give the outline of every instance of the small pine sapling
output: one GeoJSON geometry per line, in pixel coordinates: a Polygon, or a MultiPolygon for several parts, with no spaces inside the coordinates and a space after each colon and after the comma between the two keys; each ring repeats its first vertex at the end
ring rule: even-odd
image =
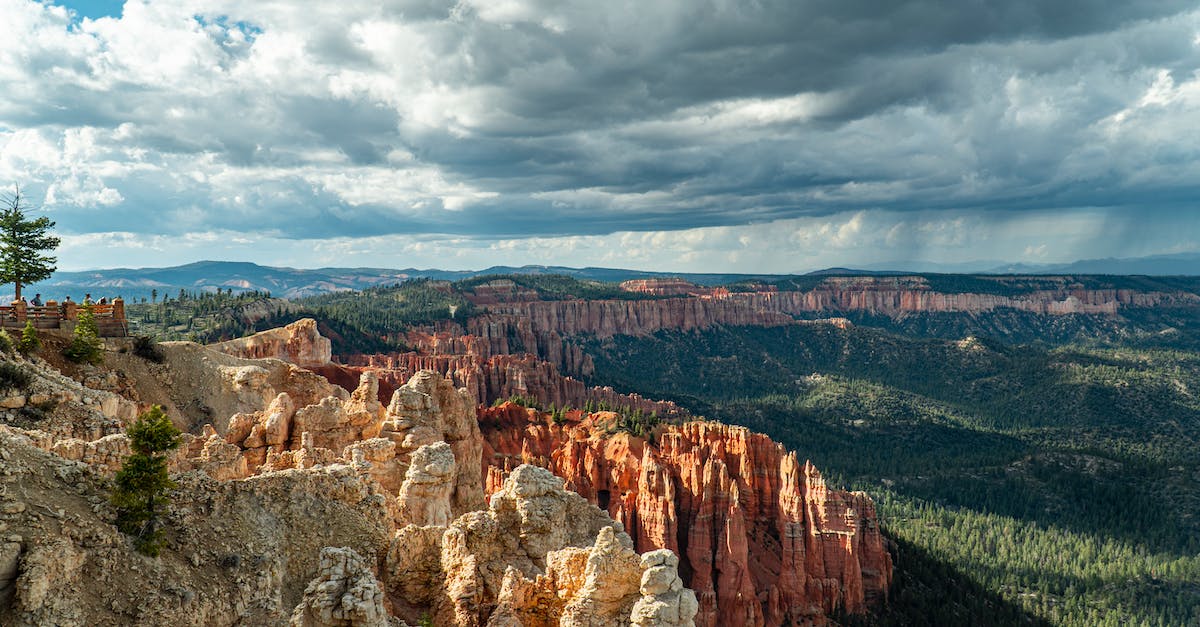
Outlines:
{"type": "Polygon", "coordinates": [[[127,430],[133,452],[125,461],[115,477],[110,500],[117,510],[116,525],[124,533],[132,537],[137,550],[148,556],[157,556],[161,550],[165,535],[161,527],[161,519],[170,502],[168,492],[176,486],[167,472],[167,452],[181,446],[180,433],[160,406],[155,406],[138,417],[137,421],[127,430]]]}
{"type": "Polygon", "coordinates": [[[27,320],[22,332],[21,338],[18,344],[18,350],[23,354],[28,355],[41,350],[41,343],[36,330],[32,322],[27,320]]]}

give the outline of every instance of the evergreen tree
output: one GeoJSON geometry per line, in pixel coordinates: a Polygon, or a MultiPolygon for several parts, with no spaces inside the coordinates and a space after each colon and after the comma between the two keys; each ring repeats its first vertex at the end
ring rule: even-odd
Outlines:
{"type": "Polygon", "coordinates": [[[0,210],[0,281],[15,284],[15,298],[20,300],[22,286],[49,278],[56,269],[57,258],[42,252],[55,250],[61,240],[46,233],[56,223],[45,216],[33,219],[26,218],[20,188],[3,200],[3,206],[0,210]]]}
{"type": "Polygon", "coordinates": [[[85,303],[78,309],[78,319],[75,327],[72,342],[63,351],[63,355],[77,363],[85,363],[99,364],[103,359],[102,343],[100,339],[91,304],[85,303]]]}
{"type": "Polygon", "coordinates": [[[21,338],[18,344],[18,350],[22,353],[28,355],[41,349],[41,343],[34,326],[32,322],[27,320],[22,332],[21,338]]]}
{"type": "Polygon", "coordinates": [[[146,555],[157,556],[161,549],[164,535],[160,525],[162,515],[170,502],[167,492],[176,486],[168,474],[166,453],[181,445],[180,433],[163,411],[162,406],[155,406],[140,416],[127,432],[131,442],[132,452],[114,478],[114,485],[110,498],[117,511],[116,524],[121,531],[133,537],[136,548],[146,555]]]}

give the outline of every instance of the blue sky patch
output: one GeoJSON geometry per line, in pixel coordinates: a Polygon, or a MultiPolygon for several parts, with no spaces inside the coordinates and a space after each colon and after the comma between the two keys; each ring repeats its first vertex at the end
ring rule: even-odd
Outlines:
{"type": "Polygon", "coordinates": [[[120,17],[125,0],[60,0],[56,3],[75,12],[78,18],[86,17],[93,19],[104,17],[120,17]]]}

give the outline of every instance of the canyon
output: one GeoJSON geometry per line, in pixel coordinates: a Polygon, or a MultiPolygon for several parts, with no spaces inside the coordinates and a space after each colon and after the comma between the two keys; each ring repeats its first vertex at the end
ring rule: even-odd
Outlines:
{"type": "Polygon", "coordinates": [[[441,373],[422,369],[394,386],[386,403],[381,400],[379,371],[364,367],[351,391],[320,375],[327,344],[309,320],[211,349],[186,342],[162,343],[163,361],[157,364],[123,352],[107,352],[105,365],[60,371],[47,361],[1,357],[34,375],[26,391],[5,400],[0,430],[0,532],[0,622],[7,624],[184,624],[403,625],[429,621],[441,625],[680,625],[824,623],[833,612],[862,613],[885,602],[891,565],[869,497],[828,489],[815,470],[762,435],[711,423],[664,424],[642,438],[611,431],[615,413],[570,411],[566,423],[510,403],[491,408],[441,373]],[[185,433],[168,463],[179,485],[166,523],[167,544],[157,560],[138,556],[112,525],[104,487],[130,449],[125,430],[138,412],[159,404],[185,433]],[[18,409],[34,397],[56,408],[34,421],[18,409]]]}
{"type": "MultiPolygon", "coordinates": [[[[641,297],[628,299],[586,299],[542,300],[535,291],[508,280],[491,281],[463,292],[478,311],[462,323],[449,321],[415,326],[395,336],[412,350],[387,356],[342,355],[345,364],[383,368],[397,366],[407,373],[426,366],[447,373],[462,371],[455,380],[474,389],[487,402],[505,397],[503,393],[521,389],[514,367],[540,379],[525,367],[509,362],[487,368],[488,359],[504,355],[532,355],[555,366],[558,374],[586,379],[594,375],[594,363],[581,344],[620,335],[643,336],[662,331],[700,331],[718,326],[780,326],[798,324],[830,324],[844,328],[851,324],[843,315],[871,315],[896,319],[927,314],[958,313],[973,316],[1006,310],[1044,316],[1092,315],[1116,317],[1125,310],[1200,306],[1200,295],[1187,291],[1142,291],[1131,289],[1089,289],[1070,277],[1008,277],[995,279],[988,286],[998,293],[937,291],[926,277],[828,277],[809,290],[782,290],[760,284],[749,291],[732,292],[724,288],[704,288],[676,280],[646,279],[624,283],[622,288],[641,297]]],[[[544,384],[548,400],[576,404],[588,395],[571,384],[544,384]]]]}

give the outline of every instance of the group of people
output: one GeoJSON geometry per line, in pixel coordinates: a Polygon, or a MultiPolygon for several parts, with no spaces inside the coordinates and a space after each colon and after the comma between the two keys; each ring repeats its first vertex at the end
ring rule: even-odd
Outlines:
{"type": "MultiPolygon", "coordinates": [[[[74,315],[70,312],[76,305],[70,296],[66,296],[61,303],[57,303],[58,317],[65,318],[74,315]]],[[[24,303],[27,307],[42,308],[46,306],[41,294],[37,293],[33,298],[28,300],[23,296],[15,302],[24,303]]],[[[96,302],[88,292],[82,301],[82,305],[107,305],[113,302],[107,297],[102,297],[96,302]]],[[[28,311],[27,315],[31,318],[52,318],[56,317],[45,309],[28,311]]],[[[0,315],[0,318],[11,321],[17,318],[17,308],[7,308],[7,315],[0,315]]]]}
{"type": "MultiPolygon", "coordinates": [[[[40,293],[36,293],[32,300],[27,300],[24,296],[20,297],[19,301],[27,305],[37,307],[45,306],[40,293]]],[[[83,303],[89,305],[93,304],[106,305],[111,301],[106,297],[101,297],[98,301],[94,301],[90,293],[86,293],[83,303]]],[[[73,301],[69,295],[64,298],[62,304],[63,306],[73,301]]]]}

